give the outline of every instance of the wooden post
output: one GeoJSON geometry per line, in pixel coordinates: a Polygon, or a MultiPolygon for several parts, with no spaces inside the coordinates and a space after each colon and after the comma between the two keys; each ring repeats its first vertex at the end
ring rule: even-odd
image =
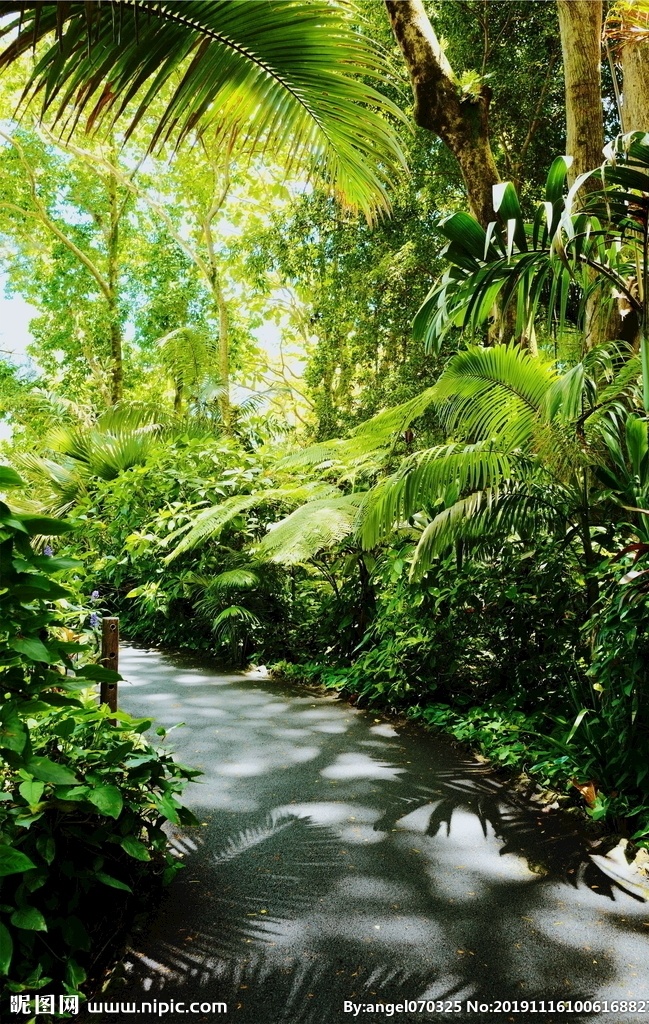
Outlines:
{"type": "MultiPolygon", "coordinates": [[[[115,617],[102,617],[102,636],[101,665],[114,671],[118,671],[119,631],[119,619],[115,617]]],[[[101,681],[100,686],[100,704],[107,704],[111,711],[116,711],[118,704],[118,687],[117,682],[109,682],[101,681]]]]}

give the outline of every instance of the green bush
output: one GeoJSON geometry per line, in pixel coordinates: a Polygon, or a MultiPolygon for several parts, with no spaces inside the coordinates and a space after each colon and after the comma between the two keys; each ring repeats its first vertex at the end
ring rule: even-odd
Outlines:
{"type": "Polygon", "coordinates": [[[579,608],[583,603],[581,582],[568,555],[542,549],[533,553],[512,542],[489,561],[467,561],[459,568],[453,554],[436,561],[419,584],[407,581],[408,548],[389,548],[375,568],[376,613],[346,674],[346,686],[366,700],[400,708],[439,700],[450,703],[514,697],[520,710],[530,713],[562,702],[567,680],[583,671],[580,661],[585,647],[579,630],[579,608]]]}
{"type": "MultiPolygon", "coordinates": [[[[41,554],[34,549],[33,537],[63,535],[71,528],[62,520],[18,514],[0,501],[0,677],[3,699],[0,711],[0,970],[4,993],[39,990],[76,993],[97,961],[98,947],[108,944],[126,915],[130,894],[155,875],[166,881],[179,866],[168,852],[162,825],[167,820],[189,823],[194,819],[177,799],[185,781],[197,774],[154,749],[142,736],[152,723],[100,707],[90,687],[98,680],[118,680],[117,674],[87,660],[92,648],[66,626],[65,614],[79,615],[72,592],[53,578],[79,567],[72,559],[51,557],[47,545],[41,554]]],[[[21,485],[21,479],[12,471],[0,466],[0,489],[21,485]]]]}

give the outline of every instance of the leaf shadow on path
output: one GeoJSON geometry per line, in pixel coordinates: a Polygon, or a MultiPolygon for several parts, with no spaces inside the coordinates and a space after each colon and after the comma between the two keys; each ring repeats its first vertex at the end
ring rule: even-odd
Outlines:
{"type": "MultiPolygon", "coordinates": [[[[649,939],[645,906],[615,886],[587,858],[593,839],[578,820],[562,814],[545,814],[506,791],[484,766],[460,753],[448,742],[407,727],[403,730],[336,701],[260,679],[223,676],[152,653],[156,665],[134,658],[130,676],[138,683],[127,707],[171,725],[181,714],[189,726],[174,741],[180,759],[205,768],[204,784],[193,788],[190,801],[203,826],[199,829],[173,831],[173,841],[186,866],[168,890],[149,931],[128,952],[106,999],[227,1001],[230,1015],[247,1024],[321,1024],[356,1019],[386,1020],[386,1015],[344,1012],[345,1000],[364,1005],[418,1000],[425,1008],[393,1014],[399,1022],[507,1020],[507,1015],[467,1012],[466,1001],[491,1005],[497,1000],[543,1001],[637,998],[649,990],[649,939]],[[440,1012],[438,1004],[459,999],[462,1012],[440,1012]]],[[[516,1013],[514,1021],[623,1021],[624,1014],[537,1012],[516,1013]]]]}

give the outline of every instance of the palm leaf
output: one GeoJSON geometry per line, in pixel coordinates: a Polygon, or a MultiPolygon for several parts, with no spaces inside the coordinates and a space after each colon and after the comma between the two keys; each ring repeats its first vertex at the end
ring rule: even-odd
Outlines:
{"type": "Polygon", "coordinates": [[[386,78],[388,65],[383,50],[356,29],[345,5],[321,0],[181,0],[112,0],[108,3],[60,2],[0,2],[1,35],[11,40],[0,57],[1,68],[43,41],[45,49],[36,64],[26,91],[28,98],[41,97],[43,115],[52,112],[61,128],[71,130],[85,112],[89,128],[104,119],[112,125],[128,111],[127,137],[137,128],[156,96],[171,96],[153,132],[151,148],[175,139],[177,145],[198,127],[216,130],[215,145],[232,145],[236,138],[244,138],[252,148],[271,145],[276,153],[291,152],[290,160],[308,160],[335,189],[370,218],[388,209],[387,185],[405,164],[398,137],[385,115],[404,121],[403,112],[368,82],[386,78]]]}
{"type": "Polygon", "coordinates": [[[503,540],[512,535],[535,535],[541,526],[564,520],[563,508],[552,503],[550,491],[536,486],[526,487],[524,482],[516,482],[509,487],[478,490],[461,499],[439,513],[425,528],[416,547],[410,572],[410,580],[419,580],[430,566],[433,560],[458,541],[462,541],[484,552],[501,547],[503,540]]]}
{"type": "Polygon", "coordinates": [[[506,451],[497,450],[491,442],[480,442],[474,445],[450,444],[416,453],[404,462],[396,473],[379,484],[370,492],[363,520],[361,534],[364,548],[370,549],[390,536],[396,522],[409,519],[417,512],[439,501],[452,488],[457,493],[477,490],[496,485],[510,478],[515,457],[506,451]]]}
{"type": "Polygon", "coordinates": [[[447,402],[442,412],[445,423],[451,430],[460,425],[463,431],[476,438],[507,437],[511,447],[523,445],[530,439],[540,409],[557,374],[551,365],[532,357],[522,349],[512,346],[498,346],[494,348],[473,347],[455,355],[449,362],[436,386],[435,398],[438,403],[447,402]]]}
{"type": "MultiPolygon", "coordinates": [[[[258,616],[250,610],[240,605],[233,605],[227,607],[219,612],[214,619],[212,626],[215,636],[225,638],[230,637],[237,632],[241,626],[258,626],[260,623],[258,616]]],[[[198,603],[197,607],[205,606],[205,601],[198,603]]]]}
{"type": "Polygon", "coordinates": [[[170,535],[171,540],[186,534],[172,552],[164,560],[170,562],[185,552],[196,547],[219,534],[235,517],[249,510],[270,504],[296,504],[307,501],[315,496],[321,497],[325,493],[338,492],[330,486],[317,483],[295,487],[279,488],[257,491],[251,494],[243,494],[234,495],[217,505],[204,510],[191,522],[174,533],[170,535]]]}
{"type": "Polygon", "coordinates": [[[295,564],[308,561],[324,549],[330,548],[355,532],[358,526],[359,516],[367,499],[367,493],[358,493],[308,502],[278,523],[272,526],[260,545],[259,554],[273,561],[285,564],[295,564]]]}

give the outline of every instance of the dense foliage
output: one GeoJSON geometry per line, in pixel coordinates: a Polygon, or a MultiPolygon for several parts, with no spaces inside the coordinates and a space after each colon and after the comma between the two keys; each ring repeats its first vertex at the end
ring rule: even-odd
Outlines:
{"type": "Polygon", "coordinates": [[[446,83],[457,121],[481,144],[489,217],[475,215],[465,150],[444,121],[441,100],[427,123],[412,75],[413,101],[382,4],[290,3],[186,4],[192,19],[173,19],[174,3],[150,3],[138,29],[138,3],[0,4],[3,21],[0,253],[7,290],[34,306],[27,352],[0,359],[0,409],[5,467],[0,475],[0,635],[0,971],[12,993],[55,985],[75,993],[96,970],[105,935],[83,912],[89,896],[127,918],[128,896],[173,873],[162,824],[189,820],[177,796],[194,773],[143,739],[151,723],[97,707],[97,623],[102,613],[118,614],[129,640],[193,649],[227,667],[264,662],[286,676],[339,688],[353,701],[385,707],[469,743],[496,764],[549,785],[635,841],[649,847],[649,438],[649,146],[642,130],[615,137],[631,104],[619,101],[625,4],[611,7],[615,31],[592,120],[610,139],[602,165],[574,179],[568,156],[561,41],[552,4],[450,0],[430,8],[432,80],[446,83]],[[13,119],[25,86],[43,105],[13,119]],[[80,132],[83,111],[102,132],[80,132]],[[92,76],[94,46],[104,55],[92,76]]]}
{"type": "MultiPolygon", "coordinates": [[[[3,993],[39,990],[76,993],[90,971],[97,971],[97,958],[108,937],[123,929],[129,918],[128,896],[153,874],[169,880],[178,865],[167,851],[167,841],[161,826],[166,821],[193,820],[177,799],[184,781],[195,774],[151,746],[143,735],[153,724],[118,711],[113,724],[107,706],[98,706],[93,682],[120,678],[96,662],[92,627],[86,628],[98,615],[79,604],[79,561],[51,554],[50,546],[36,550],[32,538],[43,534],[59,542],[73,527],[63,520],[20,514],[0,502],[0,554],[3,588],[0,598],[1,673],[4,698],[0,714],[0,899],[0,970],[5,978],[3,993]],[[55,578],[64,573],[73,578],[65,587],[55,578]]],[[[23,483],[13,470],[0,468],[0,485],[5,489],[23,483]]]]}

